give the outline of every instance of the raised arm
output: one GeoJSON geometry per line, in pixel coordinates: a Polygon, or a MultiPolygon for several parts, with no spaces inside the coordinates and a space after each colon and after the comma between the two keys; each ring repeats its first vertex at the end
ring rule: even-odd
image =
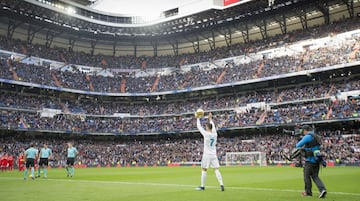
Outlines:
{"type": "Polygon", "coordinates": [[[200,118],[198,118],[196,119],[197,123],[197,127],[201,134],[202,134],[206,131],[205,130],[202,126],[200,120],[200,118]]]}
{"type": "Polygon", "coordinates": [[[216,128],[214,123],[212,119],[212,115],[211,111],[208,115],[208,121],[212,126],[212,132],[216,132],[216,128]]]}

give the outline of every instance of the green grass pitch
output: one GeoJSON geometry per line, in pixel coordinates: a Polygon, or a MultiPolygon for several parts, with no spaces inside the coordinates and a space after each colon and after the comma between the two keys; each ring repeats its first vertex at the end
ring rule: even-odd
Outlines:
{"type": "MultiPolygon", "coordinates": [[[[225,191],[221,192],[213,171],[209,168],[205,191],[194,191],[200,183],[200,167],[196,167],[146,167],[98,168],[76,169],[74,178],[67,178],[65,169],[52,168],[48,170],[48,179],[42,178],[23,180],[23,172],[0,172],[0,201],[7,201],[68,201],[72,200],[77,201],[150,201],[229,201],[237,200],[248,201],[303,201],[318,200],[318,190],[313,184],[313,197],[301,197],[300,194],[303,190],[302,168],[284,166],[280,167],[244,167],[221,167],[221,171],[225,185],[225,191]]],[[[325,200],[338,201],[360,201],[360,167],[328,167],[320,169],[320,176],[329,191],[325,200]]]]}

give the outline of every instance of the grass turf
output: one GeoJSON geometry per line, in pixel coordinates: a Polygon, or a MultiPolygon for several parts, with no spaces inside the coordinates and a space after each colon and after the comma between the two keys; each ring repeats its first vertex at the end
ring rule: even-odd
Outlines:
{"type": "MultiPolygon", "coordinates": [[[[229,201],[237,200],[252,201],[283,201],[318,200],[319,193],[315,185],[313,185],[313,197],[301,197],[300,194],[303,190],[302,168],[286,167],[243,167],[221,167],[221,171],[225,185],[225,192],[221,192],[213,171],[209,169],[206,184],[206,191],[194,191],[200,182],[200,167],[166,167],[98,168],[76,169],[74,178],[67,178],[65,169],[48,169],[48,179],[42,178],[23,180],[23,172],[0,172],[0,201],[16,201],[20,200],[33,201],[62,201],[66,200],[87,201],[132,201],[136,200],[145,201],[229,201]]],[[[319,175],[328,189],[328,193],[325,200],[338,201],[360,201],[360,167],[328,167],[322,169],[319,175]]]]}

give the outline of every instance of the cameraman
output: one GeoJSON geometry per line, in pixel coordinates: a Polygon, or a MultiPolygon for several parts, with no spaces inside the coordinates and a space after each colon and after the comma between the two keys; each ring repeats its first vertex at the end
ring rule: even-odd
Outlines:
{"type": "Polygon", "coordinates": [[[304,178],[305,186],[305,192],[302,193],[303,196],[312,196],[312,179],[317,187],[320,193],[318,198],[325,198],[327,192],[325,187],[318,175],[320,167],[320,164],[325,165],[321,155],[319,155],[320,145],[320,136],[314,133],[313,128],[308,125],[303,125],[302,130],[303,137],[296,145],[296,149],[300,149],[303,147],[305,154],[304,178]],[[318,152],[314,155],[314,151],[318,152]]]}

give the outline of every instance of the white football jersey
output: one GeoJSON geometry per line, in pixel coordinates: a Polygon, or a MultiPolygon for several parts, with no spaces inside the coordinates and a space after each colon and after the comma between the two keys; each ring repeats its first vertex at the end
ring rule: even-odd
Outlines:
{"type": "Polygon", "coordinates": [[[203,136],[204,140],[204,147],[203,154],[206,155],[216,155],[216,150],[217,136],[217,132],[215,126],[215,125],[212,120],[210,122],[212,125],[212,131],[210,132],[206,131],[202,126],[198,117],[197,119],[197,127],[200,132],[203,136]]]}

